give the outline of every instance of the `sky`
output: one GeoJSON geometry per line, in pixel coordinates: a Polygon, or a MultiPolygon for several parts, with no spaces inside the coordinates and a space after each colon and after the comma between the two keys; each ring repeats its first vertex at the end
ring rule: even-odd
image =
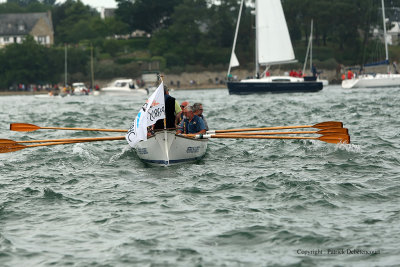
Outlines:
{"type": "MultiPolygon", "coordinates": [[[[117,6],[117,2],[116,4],[115,0],[81,0],[85,5],[89,5],[93,7],[99,8],[101,7],[112,8],[116,8],[117,6]]],[[[57,3],[61,3],[65,1],[63,0],[59,0],[55,2],[57,3]]]]}

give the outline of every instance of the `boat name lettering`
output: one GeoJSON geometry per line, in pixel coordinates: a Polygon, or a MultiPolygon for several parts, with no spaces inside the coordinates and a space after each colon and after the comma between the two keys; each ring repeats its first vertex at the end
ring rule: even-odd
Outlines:
{"type": "Polygon", "coordinates": [[[137,153],[140,154],[148,154],[147,148],[137,148],[137,153]]]}
{"type": "Polygon", "coordinates": [[[187,147],[187,151],[185,152],[190,153],[198,153],[200,149],[200,146],[196,146],[198,147],[187,147]]]}

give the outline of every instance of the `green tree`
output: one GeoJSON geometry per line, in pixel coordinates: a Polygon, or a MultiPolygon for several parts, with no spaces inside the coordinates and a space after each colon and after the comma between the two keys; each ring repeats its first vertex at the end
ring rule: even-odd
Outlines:
{"type": "Polygon", "coordinates": [[[54,54],[48,52],[48,48],[38,44],[34,41],[32,37],[28,36],[22,44],[12,44],[5,47],[2,56],[2,62],[3,68],[7,70],[7,72],[3,73],[1,78],[7,86],[17,83],[25,83],[25,84],[53,81],[57,80],[57,65],[53,64],[55,59],[54,54]]]}
{"type": "Polygon", "coordinates": [[[139,29],[151,33],[160,29],[165,28],[169,26],[171,22],[170,18],[172,13],[174,12],[174,8],[184,0],[171,0],[167,1],[163,0],[116,0],[118,7],[115,13],[122,21],[129,25],[131,31],[139,29]]]}
{"type": "MultiPolygon", "coordinates": [[[[205,0],[184,0],[183,3],[177,6],[173,15],[172,16],[172,25],[167,29],[157,32],[151,40],[150,49],[157,55],[168,53],[179,55],[183,58],[183,61],[187,64],[197,64],[202,63],[203,59],[199,53],[200,44],[203,40],[205,33],[209,30],[205,15],[206,15],[207,4],[205,0]]],[[[167,65],[169,64],[167,60],[167,65]]]]}
{"type": "Polygon", "coordinates": [[[84,39],[92,37],[88,32],[90,20],[95,16],[99,16],[97,12],[89,6],[85,5],[80,1],[75,2],[74,0],[67,0],[66,2],[53,8],[53,25],[55,29],[56,43],[60,44],[65,43],[77,43],[80,39],[84,39]],[[77,32],[77,27],[82,26],[84,34],[79,34],[79,36],[76,36],[77,32]],[[76,27],[75,26],[76,24],[80,24],[76,27]]]}

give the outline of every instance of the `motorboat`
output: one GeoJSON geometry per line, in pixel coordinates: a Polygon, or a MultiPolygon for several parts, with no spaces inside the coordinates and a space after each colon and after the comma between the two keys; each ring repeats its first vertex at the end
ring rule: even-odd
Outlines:
{"type": "Polygon", "coordinates": [[[133,79],[117,79],[108,86],[103,88],[101,88],[100,92],[105,93],[110,93],[123,94],[130,93],[128,94],[134,93],[146,95],[150,92],[147,88],[140,88],[134,83],[133,79]]]}
{"type": "Polygon", "coordinates": [[[88,88],[86,87],[84,83],[80,82],[75,82],[77,83],[73,83],[72,86],[73,90],[73,94],[78,95],[87,95],[89,92],[88,88]]]}

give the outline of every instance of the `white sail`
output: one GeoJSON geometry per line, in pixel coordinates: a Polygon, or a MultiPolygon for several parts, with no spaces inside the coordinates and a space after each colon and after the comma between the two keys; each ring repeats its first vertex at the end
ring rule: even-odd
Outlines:
{"type": "Polygon", "coordinates": [[[227,76],[230,76],[230,72],[232,67],[236,67],[239,66],[239,62],[235,54],[235,49],[238,32],[240,21],[244,0],[241,0],[241,2],[238,17],[234,39],[234,41],[233,43],[231,57],[229,66],[227,76]]]}
{"type": "Polygon", "coordinates": [[[239,66],[239,62],[234,52],[233,52],[231,56],[230,63],[229,67],[230,66],[231,67],[235,67],[239,66]]]}
{"type": "Polygon", "coordinates": [[[295,57],[290,37],[282,7],[281,0],[258,0],[256,3],[256,21],[257,39],[258,61],[259,64],[268,65],[287,63],[295,61],[295,57]]]}

